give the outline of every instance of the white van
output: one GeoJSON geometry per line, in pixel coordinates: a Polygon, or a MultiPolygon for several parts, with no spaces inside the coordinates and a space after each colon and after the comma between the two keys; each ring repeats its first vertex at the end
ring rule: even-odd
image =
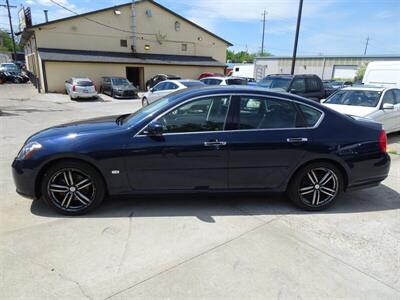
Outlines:
{"type": "Polygon", "coordinates": [[[365,72],[363,79],[363,84],[368,85],[372,85],[386,87],[396,87],[394,86],[400,87],[400,61],[375,61],[369,63],[365,72]]]}
{"type": "Polygon", "coordinates": [[[254,64],[237,64],[233,66],[231,76],[235,77],[250,78],[248,79],[254,78],[254,64]]]}

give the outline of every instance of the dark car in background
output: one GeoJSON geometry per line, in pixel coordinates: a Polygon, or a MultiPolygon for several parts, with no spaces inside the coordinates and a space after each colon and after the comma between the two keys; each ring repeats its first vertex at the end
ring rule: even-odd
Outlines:
{"type": "Polygon", "coordinates": [[[130,82],[126,78],[122,77],[111,76],[109,77],[102,77],[100,88],[100,92],[108,95],[114,98],[138,98],[138,89],[130,82]]]}
{"type": "Polygon", "coordinates": [[[273,75],[269,75],[265,77],[257,83],[257,86],[277,91],[283,91],[298,95],[318,102],[325,97],[325,90],[321,79],[317,75],[309,74],[300,74],[296,75],[284,74],[275,74],[273,75]]]}
{"type": "Polygon", "coordinates": [[[29,137],[22,147],[12,165],[14,179],[18,193],[33,198],[43,198],[49,205],[60,213],[73,215],[86,213],[98,206],[106,195],[226,192],[286,192],[291,200],[300,207],[309,210],[320,210],[332,205],[342,192],[377,185],[388,176],[390,165],[390,158],[386,151],[386,135],[381,124],[365,119],[344,115],[313,101],[286,93],[278,93],[264,89],[239,86],[217,86],[181,90],[160,99],[131,114],[104,117],[61,125],[46,129],[29,137]]]}
{"type": "Polygon", "coordinates": [[[148,91],[153,87],[160,82],[167,80],[178,80],[182,78],[181,77],[176,75],[174,75],[158,74],[150,78],[146,83],[146,90],[148,91]]]}
{"type": "Polygon", "coordinates": [[[323,80],[323,83],[325,91],[325,97],[327,97],[339,90],[345,87],[352,86],[352,82],[351,81],[347,81],[329,80],[323,80]]]}

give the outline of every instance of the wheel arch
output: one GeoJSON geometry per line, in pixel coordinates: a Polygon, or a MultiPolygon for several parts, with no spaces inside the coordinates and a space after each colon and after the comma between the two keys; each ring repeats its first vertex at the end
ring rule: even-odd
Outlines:
{"type": "Polygon", "coordinates": [[[343,190],[344,192],[347,188],[349,181],[349,173],[345,166],[337,160],[329,158],[316,158],[318,159],[314,159],[306,161],[298,165],[294,171],[292,173],[288,182],[287,183],[285,190],[287,190],[291,183],[294,179],[297,174],[301,169],[310,164],[320,162],[330,163],[332,164],[339,169],[343,178],[343,190]]]}
{"type": "Polygon", "coordinates": [[[104,183],[105,189],[106,194],[110,193],[109,192],[108,186],[103,173],[97,166],[88,159],[80,157],[71,157],[66,156],[62,157],[55,157],[45,162],[41,167],[35,179],[35,186],[34,184],[35,190],[35,197],[40,199],[41,195],[41,186],[43,178],[43,176],[48,169],[53,165],[62,161],[72,161],[84,163],[89,165],[95,169],[100,175],[104,183]]]}

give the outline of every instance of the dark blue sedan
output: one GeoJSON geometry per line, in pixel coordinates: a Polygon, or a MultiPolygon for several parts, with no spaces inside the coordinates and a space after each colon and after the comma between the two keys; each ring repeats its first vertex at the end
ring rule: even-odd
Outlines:
{"type": "Polygon", "coordinates": [[[391,159],[386,152],[386,135],[380,124],[367,120],[340,114],[315,102],[291,94],[271,92],[263,89],[230,86],[226,87],[209,87],[184,90],[157,101],[132,114],[104,117],[52,127],[35,134],[27,140],[12,165],[17,192],[32,198],[42,198],[58,212],[71,215],[82,214],[98,206],[106,195],[158,193],[184,193],[233,191],[244,192],[286,192],[291,200],[303,209],[320,210],[332,205],[342,192],[377,185],[388,176],[391,159]]]}

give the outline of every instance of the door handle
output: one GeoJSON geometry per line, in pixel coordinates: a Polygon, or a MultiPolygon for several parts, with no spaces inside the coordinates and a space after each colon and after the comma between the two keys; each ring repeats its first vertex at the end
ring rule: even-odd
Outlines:
{"type": "Polygon", "coordinates": [[[209,147],[215,147],[226,146],[227,144],[228,143],[224,141],[220,141],[216,140],[214,141],[208,141],[204,142],[204,146],[209,147]]]}
{"type": "Polygon", "coordinates": [[[287,138],[287,142],[292,143],[303,143],[308,142],[308,138],[298,137],[294,138],[287,138]]]}

